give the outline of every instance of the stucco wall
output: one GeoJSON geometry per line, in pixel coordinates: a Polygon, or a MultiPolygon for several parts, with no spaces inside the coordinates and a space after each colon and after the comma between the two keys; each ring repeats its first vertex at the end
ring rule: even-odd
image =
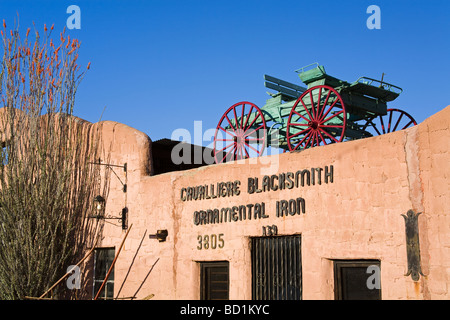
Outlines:
{"type": "MultiPolygon", "coordinates": [[[[125,203],[129,210],[128,226],[132,226],[115,268],[115,290],[122,297],[131,297],[137,292],[138,299],[154,293],[154,299],[198,299],[200,295],[199,261],[228,260],[230,268],[230,299],[251,299],[251,260],[250,237],[262,236],[262,226],[277,225],[279,235],[301,234],[302,276],[303,299],[334,299],[332,259],[379,259],[381,263],[381,287],[383,299],[450,299],[450,225],[449,221],[450,203],[450,106],[413,128],[376,137],[309,149],[302,152],[288,153],[183,171],[151,176],[151,141],[145,134],[124,125],[113,123],[104,124],[103,137],[110,162],[118,164],[127,163],[127,193],[123,193],[120,184],[112,176],[107,211],[120,212],[125,203]],[[258,178],[260,189],[263,177],[313,168],[322,168],[321,185],[316,178],[315,184],[258,193],[248,193],[248,178],[258,178]],[[199,225],[194,224],[194,211],[225,208],[264,202],[266,218],[199,225]],[[422,213],[419,217],[420,245],[423,276],[416,282],[404,275],[407,271],[405,224],[403,216],[410,209],[422,213]],[[181,188],[230,182],[239,181],[239,195],[209,199],[182,201],[181,188]],[[300,198],[305,199],[305,213],[276,218],[276,201],[300,198]],[[198,250],[197,236],[223,234],[224,248],[198,250]],[[166,243],[148,238],[159,229],[167,229],[169,234],[166,243]],[[324,170],[333,167],[333,182],[325,183],[324,170]]],[[[101,246],[118,248],[126,232],[119,227],[105,223],[101,246]]]]}

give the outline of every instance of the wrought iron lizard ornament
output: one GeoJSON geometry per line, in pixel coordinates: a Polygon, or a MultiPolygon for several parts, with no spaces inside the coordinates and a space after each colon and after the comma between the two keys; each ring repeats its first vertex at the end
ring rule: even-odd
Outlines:
{"type": "Polygon", "coordinates": [[[419,281],[420,275],[424,276],[423,275],[421,268],[420,253],[419,236],[418,217],[421,213],[420,212],[416,214],[413,210],[408,210],[406,215],[402,214],[405,220],[405,227],[407,251],[407,256],[408,270],[405,276],[411,275],[412,281],[419,281]]]}

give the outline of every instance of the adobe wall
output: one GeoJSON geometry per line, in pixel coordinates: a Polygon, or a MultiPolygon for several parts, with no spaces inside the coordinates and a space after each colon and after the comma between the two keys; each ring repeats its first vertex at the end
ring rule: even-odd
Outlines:
{"type": "MultiPolygon", "coordinates": [[[[449,299],[450,271],[450,127],[450,106],[413,128],[376,137],[314,148],[303,151],[204,167],[197,169],[151,176],[151,141],[145,134],[124,125],[113,123],[104,124],[103,138],[108,148],[111,163],[122,164],[127,162],[127,194],[123,193],[120,184],[112,176],[107,211],[119,213],[125,202],[129,210],[128,226],[132,226],[115,268],[115,296],[129,297],[137,293],[138,300],[154,293],[154,299],[200,299],[199,261],[228,260],[230,268],[230,299],[251,299],[251,261],[250,238],[262,235],[262,226],[277,225],[278,235],[301,234],[302,276],[303,299],[334,299],[333,259],[379,259],[381,263],[381,286],[383,299],[449,299]],[[404,215],[410,209],[423,213],[418,217],[422,269],[424,275],[416,283],[407,275],[407,264],[404,215]],[[232,221],[200,224],[195,212],[251,205],[263,203],[265,207],[264,215],[257,219],[232,221]],[[260,189],[264,175],[272,178],[273,183],[279,183],[280,174],[295,174],[298,170],[312,170],[321,174],[320,185],[317,174],[313,183],[288,188],[249,193],[248,178],[258,178],[260,189]],[[216,189],[220,182],[236,182],[240,192],[229,197],[183,201],[189,187],[214,185],[216,189]],[[304,198],[306,212],[282,217],[276,216],[277,201],[304,198]],[[223,248],[199,248],[198,236],[223,234],[223,248]],[[167,229],[169,234],[166,243],[148,238],[159,229],[167,229]],[[325,177],[325,168],[329,174],[332,167],[333,175],[325,177]]],[[[110,224],[104,224],[102,247],[115,246],[117,250],[126,232],[110,224]]]]}

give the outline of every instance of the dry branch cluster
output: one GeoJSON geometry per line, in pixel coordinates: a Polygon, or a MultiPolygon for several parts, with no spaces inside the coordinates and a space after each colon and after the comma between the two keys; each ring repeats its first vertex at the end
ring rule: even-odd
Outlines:
{"type": "Polygon", "coordinates": [[[69,265],[76,263],[86,246],[92,245],[92,220],[86,218],[90,211],[94,194],[98,191],[98,173],[95,166],[88,164],[97,157],[99,136],[96,127],[75,117],[73,113],[77,88],[86,70],[81,71],[77,63],[80,42],[62,32],[56,41],[52,36],[53,27],[45,28],[42,36],[36,30],[32,41],[29,28],[22,39],[17,28],[8,30],[4,20],[1,32],[2,63],[0,73],[0,140],[2,147],[0,158],[0,299],[22,299],[26,296],[39,296],[64,273],[69,265]]]}

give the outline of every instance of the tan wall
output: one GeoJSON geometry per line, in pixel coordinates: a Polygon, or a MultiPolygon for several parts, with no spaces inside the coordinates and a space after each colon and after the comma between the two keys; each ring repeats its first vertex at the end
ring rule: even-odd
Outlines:
{"type": "MultiPolygon", "coordinates": [[[[131,229],[115,268],[115,291],[122,297],[133,296],[141,285],[137,299],[155,293],[154,299],[199,299],[199,261],[228,260],[230,267],[230,299],[251,299],[250,237],[262,236],[262,225],[277,225],[279,235],[302,234],[302,286],[304,299],[334,299],[332,259],[380,259],[382,299],[450,299],[450,201],[450,106],[417,126],[406,130],[367,139],[314,148],[298,153],[289,153],[149,177],[151,141],[145,134],[121,124],[109,123],[104,127],[103,136],[108,145],[111,140],[111,163],[127,164],[128,193],[124,194],[119,183],[112,176],[107,211],[118,214],[126,201],[131,229]],[[258,177],[260,186],[263,176],[314,168],[324,168],[333,166],[333,182],[318,184],[290,189],[248,194],[247,189],[247,178],[258,177]],[[265,202],[265,212],[269,218],[202,225],[194,225],[193,215],[195,211],[258,203],[265,202]],[[408,276],[405,237],[405,223],[402,215],[410,209],[422,213],[419,218],[421,260],[424,276],[416,283],[408,276]],[[240,180],[240,194],[236,196],[192,201],[181,201],[180,194],[181,188],[240,180]],[[276,201],[294,199],[299,197],[305,198],[306,210],[304,214],[279,218],[275,214],[276,201]],[[198,235],[223,234],[224,248],[197,250],[198,235]],[[149,239],[148,235],[155,233],[159,229],[168,229],[169,235],[166,242],[149,239]],[[155,262],[152,272],[145,278],[155,262]]],[[[106,223],[101,246],[119,246],[126,232],[119,227],[106,223]]]]}

